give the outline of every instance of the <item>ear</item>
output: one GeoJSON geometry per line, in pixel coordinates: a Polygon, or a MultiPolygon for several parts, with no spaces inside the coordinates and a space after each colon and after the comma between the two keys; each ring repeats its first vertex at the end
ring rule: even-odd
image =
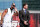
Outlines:
{"type": "Polygon", "coordinates": [[[25,6],[24,5],[24,7],[25,7],[25,6]]]}

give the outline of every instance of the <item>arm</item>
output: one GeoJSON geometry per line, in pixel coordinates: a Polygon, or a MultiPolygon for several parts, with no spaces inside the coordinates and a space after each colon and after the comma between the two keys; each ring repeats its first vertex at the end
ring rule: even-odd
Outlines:
{"type": "Polygon", "coordinates": [[[17,8],[15,8],[15,12],[17,12],[13,15],[17,16],[20,14],[18,13],[17,8]]]}
{"type": "Polygon", "coordinates": [[[27,25],[28,25],[30,19],[29,12],[27,12],[27,21],[24,21],[24,24],[27,25]]]}
{"type": "Polygon", "coordinates": [[[19,11],[19,19],[23,22],[25,21],[23,20],[21,11],[19,11]]]}
{"type": "Polygon", "coordinates": [[[12,15],[17,16],[20,14],[16,11],[17,12],[12,15]]]}
{"type": "Polygon", "coordinates": [[[3,23],[3,19],[7,12],[7,9],[2,13],[1,18],[1,25],[3,23]]]}
{"type": "Polygon", "coordinates": [[[16,10],[16,16],[20,15],[19,14],[16,10]]]}

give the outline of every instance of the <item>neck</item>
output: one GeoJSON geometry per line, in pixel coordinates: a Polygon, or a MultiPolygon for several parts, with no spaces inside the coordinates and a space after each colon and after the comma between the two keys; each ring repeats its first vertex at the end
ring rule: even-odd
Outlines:
{"type": "Polygon", "coordinates": [[[24,8],[23,8],[24,10],[26,9],[24,8]]]}
{"type": "Polygon", "coordinates": [[[12,9],[11,7],[10,9],[12,9]]]}
{"type": "Polygon", "coordinates": [[[24,9],[25,9],[25,8],[24,7],[24,9]]]}
{"type": "Polygon", "coordinates": [[[9,9],[14,10],[12,8],[9,9]]]}

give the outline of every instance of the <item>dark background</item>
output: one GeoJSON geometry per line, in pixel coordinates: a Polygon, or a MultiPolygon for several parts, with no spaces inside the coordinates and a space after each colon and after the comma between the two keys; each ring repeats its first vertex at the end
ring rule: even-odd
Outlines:
{"type": "Polygon", "coordinates": [[[40,0],[22,0],[22,4],[27,3],[29,7],[29,10],[40,10],[40,0]]]}

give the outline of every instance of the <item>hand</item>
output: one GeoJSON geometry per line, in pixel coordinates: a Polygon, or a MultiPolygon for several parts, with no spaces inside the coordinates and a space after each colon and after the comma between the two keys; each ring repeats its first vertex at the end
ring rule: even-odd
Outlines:
{"type": "Polygon", "coordinates": [[[4,21],[0,21],[0,24],[4,23],[2,22],[4,21]]]}
{"type": "Polygon", "coordinates": [[[15,6],[15,11],[17,11],[17,8],[15,6]]]}
{"type": "Polygon", "coordinates": [[[24,24],[27,25],[28,25],[27,21],[24,21],[24,24]]]}
{"type": "Polygon", "coordinates": [[[28,25],[28,23],[25,24],[28,25]]]}
{"type": "Polygon", "coordinates": [[[2,26],[2,23],[0,21],[0,26],[2,26]]]}
{"type": "Polygon", "coordinates": [[[2,25],[2,22],[0,22],[0,25],[2,25]]]}
{"type": "Polygon", "coordinates": [[[28,21],[24,21],[25,26],[27,22],[28,21]]]}

